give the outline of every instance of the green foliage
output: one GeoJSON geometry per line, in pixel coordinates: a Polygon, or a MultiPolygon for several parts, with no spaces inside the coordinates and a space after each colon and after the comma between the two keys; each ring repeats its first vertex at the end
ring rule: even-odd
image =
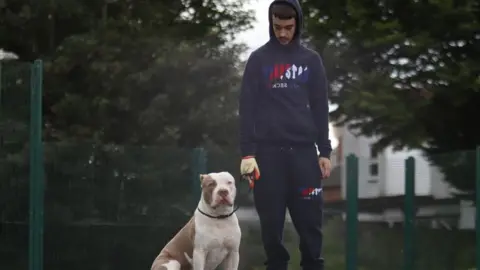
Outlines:
{"type": "Polygon", "coordinates": [[[0,220],[5,219],[5,213],[7,206],[12,210],[10,215],[20,216],[27,213],[22,211],[28,206],[28,187],[27,183],[28,175],[28,145],[29,131],[28,121],[29,117],[30,77],[30,65],[22,63],[6,64],[0,62],[0,94],[1,99],[0,104],[0,202],[0,220]]]}
{"type": "Polygon", "coordinates": [[[94,140],[108,143],[129,144],[176,144],[184,146],[196,146],[209,141],[222,144],[232,145],[236,136],[236,90],[240,73],[238,57],[245,47],[230,43],[233,34],[249,27],[253,15],[247,10],[243,10],[243,2],[205,1],[97,1],[93,2],[76,0],[63,1],[47,0],[38,2],[24,1],[5,1],[0,10],[0,42],[5,49],[17,53],[22,60],[31,60],[41,56],[45,62],[45,110],[46,130],[45,139],[49,141],[70,140],[94,140]]]}
{"type": "Polygon", "coordinates": [[[110,44],[101,45],[95,42],[88,48],[84,45],[78,47],[85,41],[73,39],[66,41],[65,48],[72,48],[64,54],[77,57],[66,57],[62,55],[54,59],[47,66],[47,85],[52,84],[51,95],[46,101],[52,111],[46,115],[48,121],[52,126],[51,133],[46,135],[52,138],[59,137],[94,138],[101,141],[120,143],[147,144],[177,144],[189,146],[195,146],[209,139],[225,144],[229,142],[223,135],[236,130],[226,130],[220,128],[235,119],[235,86],[238,81],[237,67],[235,66],[236,48],[210,48],[208,44],[189,44],[185,42],[172,42],[153,37],[132,43],[132,47],[121,50],[114,50],[118,40],[112,40],[110,44]],[[79,83],[71,78],[79,75],[88,79],[79,83]],[[97,55],[85,58],[90,51],[99,51],[97,55]],[[61,89],[52,87],[59,84],[65,87],[61,89]],[[57,115],[65,116],[57,119],[57,115]],[[57,129],[65,133],[60,134],[57,129]],[[113,51],[112,55],[106,54],[113,51]]]}
{"type": "MultiPolygon", "coordinates": [[[[375,148],[379,150],[391,145],[398,149],[406,147],[424,149],[435,165],[439,165],[447,173],[447,180],[460,189],[471,192],[472,186],[461,181],[473,182],[473,178],[465,179],[458,177],[460,167],[454,171],[446,167],[452,160],[438,159],[433,156],[455,151],[474,149],[480,142],[480,127],[472,123],[472,116],[479,114],[480,92],[479,75],[480,45],[478,12],[479,2],[474,0],[460,2],[399,0],[389,1],[322,1],[306,0],[303,4],[306,15],[306,29],[309,43],[322,53],[332,85],[331,101],[339,106],[330,117],[339,124],[348,124],[362,134],[378,138],[375,148]]],[[[458,163],[460,157],[453,162],[458,163]]]]}
{"type": "Polygon", "coordinates": [[[15,52],[24,60],[33,60],[40,57],[48,57],[57,50],[64,40],[72,36],[84,34],[103,29],[106,39],[110,30],[116,28],[124,31],[123,36],[124,40],[135,41],[136,36],[129,36],[132,30],[137,29],[152,36],[181,38],[182,40],[197,41],[207,36],[216,39],[215,46],[222,45],[238,32],[247,29],[251,26],[252,14],[249,10],[242,9],[245,1],[177,1],[173,0],[155,1],[141,0],[137,1],[121,0],[89,1],[81,0],[41,0],[32,2],[28,0],[2,0],[0,4],[0,42],[5,50],[15,52]]]}
{"type": "Polygon", "coordinates": [[[466,151],[457,151],[449,153],[439,153],[434,150],[427,149],[428,156],[429,160],[435,164],[439,164],[442,172],[447,176],[447,180],[453,181],[455,187],[462,191],[475,191],[476,163],[476,150],[466,151]]]}

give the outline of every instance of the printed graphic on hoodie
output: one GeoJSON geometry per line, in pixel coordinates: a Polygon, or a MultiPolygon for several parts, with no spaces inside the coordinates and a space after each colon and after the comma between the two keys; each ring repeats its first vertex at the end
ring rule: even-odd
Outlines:
{"type": "Polygon", "coordinates": [[[307,65],[289,64],[273,64],[275,65],[265,67],[263,68],[265,77],[268,84],[268,88],[299,88],[301,83],[307,83],[310,70],[307,65]]]}

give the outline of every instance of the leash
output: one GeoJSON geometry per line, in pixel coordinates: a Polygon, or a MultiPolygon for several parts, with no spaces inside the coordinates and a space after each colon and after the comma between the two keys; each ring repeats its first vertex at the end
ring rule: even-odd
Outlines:
{"type": "MultiPolygon", "coordinates": [[[[222,215],[214,216],[207,213],[206,213],[199,208],[197,208],[198,211],[205,216],[206,216],[213,219],[224,219],[229,217],[233,215],[240,207],[237,203],[231,213],[222,215]]],[[[248,181],[249,185],[249,189],[248,193],[250,193],[253,191],[254,183],[254,177],[253,173],[251,174],[241,175],[241,180],[248,181]]]]}

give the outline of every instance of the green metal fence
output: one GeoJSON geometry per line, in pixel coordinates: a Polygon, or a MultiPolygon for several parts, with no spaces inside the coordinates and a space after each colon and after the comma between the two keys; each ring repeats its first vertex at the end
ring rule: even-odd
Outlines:
{"type": "MultiPolygon", "coordinates": [[[[0,269],[19,270],[52,270],[68,268],[73,270],[124,269],[149,269],[153,259],[165,243],[186,221],[192,213],[199,195],[198,174],[210,171],[226,170],[235,174],[238,170],[239,153],[228,149],[182,149],[171,147],[142,147],[123,145],[107,145],[90,142],[42,142],[42,61],[31,63],[0,63],[0,269]]],[[[475,244],[480,242],[480,209],[476,208],[476,231],[449,226],[461,217],[447,212],[446,223],[433,228],[433,218],[421,216],[423,209],[435,204],[459,205],[459,200],[480,202],[480,148],[475,150],[438,156],[435,161],[443,162],[446,175],[467,179],[466,183],[475,182],[476,193],[448,199],[425,198],[417,188],[419,171],[418,160],[412,157],[397,162],[395,166],[403,168],[404,197],[369,200],[359,197],[359,190],[365,189],[365,171],[370,161],[366,158],[349,155],[345,162],[345,191],[347,200],[338,204],[325,203],[326,217],[324,232],[324,253],[326,260],[326,269],[336,270],[425,269],[457,269],[480,268],[480,249],[475,244]],[[364,216],[391,208],[400,209],[404,219],[390,226],[388,222],[364,222],[364,216]]],[[[264,259],[257,220],[242,223],[241,269],[261,269],[264,259]]],[[[298,241],[292,225],[287,223],[285,241],[291,253],[291,269],[299,269],[298,241]]],[[[243,209],[252,209],[252,201],[245,184],[239,191],[238,200],[243,209]]],[[[432,175],[432,181],[444,181],[436,178],[432,175]]]]}
{"type": "Polygon", "coordinates": [[[42,145],[41,141],[42,123],[42,64],[40,60],[33,63],[12,62],[8,63],[0,62],[0,142],[1,146],[0,159],[1,176],[0,187],[0,211],[1,222],[0,261],[6,265],[5,269],[27,269],[27,262],[30,269],[42,269],[43,231],[43,213],[42,206],[43,200],[42,145]]]}
{"type": "Polygon", "coordinates": [[[409,270],[418,269],[443,269],[447,270],[464,269],[479,269],[480,257],[478,244],[480,239],[479,208],[474,206],[480,204],[480,147],[475,150],[444,154],[432,158],[437,161],[449,163],[441,169],[433,166],[426,171],[419,172],[419,160],[413,157],[406,158],[400,169],[400,159],[396,162],[386,161],[404,172],[403,183],[405,192],[401,195],[382,199],[359,198],[359,183],[365,183],[365,174],[360,172],[358,164],[365,165],[370,164],[372,159],[351,155],[346,158],[346,233],[345,261],[347,270],[370,269],[368,270],[387,269],[409,270]],[[444,196],[439,193],[437,197],[425,194],[425,187],[418,191],[420,176],[422,181],[431,181],[430,185],[436,185],[445,184],[448,177],[463,178],[475,188],[474,192],[461,192],[455,191],[456,196],[444,196]],[[370,222],[366,221],[360,221],[360,217],[371,216],[380,213],[385,214],[387,209],[393,210],[400,210],[400,216],[392,217],[398,221],[388,225],[388,218],[383,221],[370,222]],[[477,213],[475,223],[470,219],[474,215],[473,211],[466,210],[473,210],[477,213]],[[471,206],[466,205],[465,202],[470,202],[471,206]]]}

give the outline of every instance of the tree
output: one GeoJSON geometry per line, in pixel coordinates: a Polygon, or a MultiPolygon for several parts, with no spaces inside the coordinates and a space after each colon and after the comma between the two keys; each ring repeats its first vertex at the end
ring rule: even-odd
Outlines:
{"type": "Polygon", "coordinates": [[[479,113],[480,92],[479,67],[477,63],[480,59],[480,36],[477,31],[480,27],[477,11],[480,2],[472,0],[459,2],[451,1],[337,1],[331,2],[306,0],[304,4],[308,42],[322,53],[326,63],[329,78],[332,83],[331,101],[339,106],[330,117],[339,124],[347,123],[362,134],[379,138],[375,145],[375,150],[380,150],[392,144],[397,150],[406,147],[423,149],[433,164],[440,166],[451,184],[464,191],[472,191],[474,187],[472,158],[467,162],[461,162],[463,157],[451,152],[473,150],[480,142],[480,127],[472,123],[473,116],[479,113]]]}
{"type": "Polygon", "coordinates": [[[39,58],[44,58],[54,53],[65,39],[74,35],[88,33],[92,30],[102,28],[110,30],[109,26],[118,25],[123,25],[124,29],[135,27],[156,35],[172,37],[176,36],[191,41],[201,39],[207,35],[214,36],[218,39],[216,45],[222,45],[240,31],[247,29],[251,26],[252,14],[249,10],[243,9],[244,1],[206,1],[200,0],[178,1],[173,0],[157,1],[139,0],[141,1],[119,0],[87,1],[83,0],[39,0],[33,2],[29,0],[5,0],[0,3],[0,42],[4,50],[15,52],[21,59],[30,61],[39,58]]]}

